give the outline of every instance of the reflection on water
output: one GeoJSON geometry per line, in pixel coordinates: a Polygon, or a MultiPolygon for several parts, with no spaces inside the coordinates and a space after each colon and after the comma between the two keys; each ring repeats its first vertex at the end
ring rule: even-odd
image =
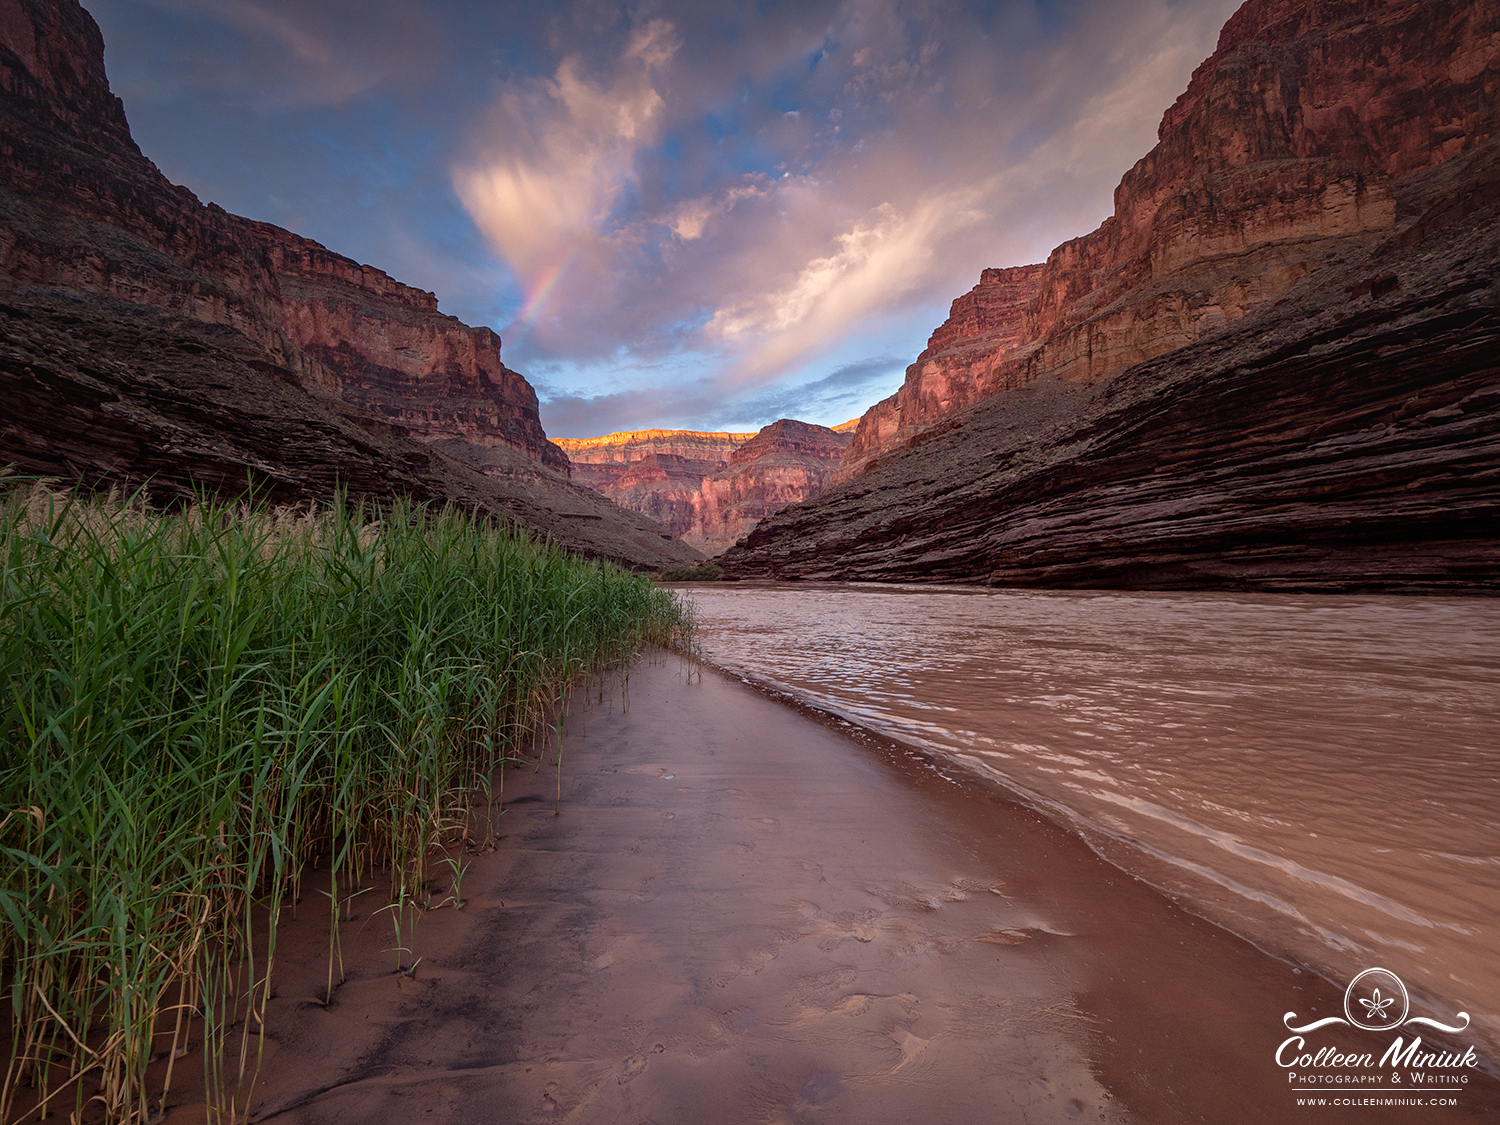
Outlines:
{"type": "Polygon", "coordinates": [[[1107,857],[1274,952],[1302,958],[1344,980],[1374,964],[1393,969],[1437,1011],[1467,1010],[1490,1045],[1500,1043],[1500,961],[1495,956],[1500,909],[1500,603],[1468,599],[1181,593],[1027,592],[942,588],[796,585],[692,587],[707,658],[782,689],[864,726],[965,762],[1074,825],[1107,857]]]}

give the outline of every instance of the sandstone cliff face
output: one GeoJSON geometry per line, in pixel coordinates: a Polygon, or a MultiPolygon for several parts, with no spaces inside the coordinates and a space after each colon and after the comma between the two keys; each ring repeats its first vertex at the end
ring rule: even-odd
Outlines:
{"type": "MultiPolygon", "coordinates": [[[[976,333],[968,379],[982,384],[980,394],[995,394],[1047,376],[1089,384],[1217,332],[1337,257],[1341,240],[1393,229],[1397,219],[1390,179],[1481,145],[1495,129],[1500,8],[1494,0],[1250,0],[1225,24],[1215,53],[1196,70],[1188,89],[1162,118],[1158,145],[1128,172],[1115,192],[1115,213],[1097,231],[1056,248],[1036,276],[1018,336],[986,346],[976,333]]],[[[845,479],[940,416],[936,396],[922,396],[923,362],[917,361],[899,395],[871,410],[840,477],[845,479]]]]}
{"type": "Polygon", "coordinates": [[[953,302],[948,320],[931,334],[927,347],[908,369],[903,386],[892,396],[873,406],[859,421],[834,481],[843,481],[855,475],[882,452],[902,444],[917,433],[987,395],[996,366],[1022,344],[1027,309],[1037,291],[1045,267],[1036,265],[1003,269],[984,269],[979,284],[953,302]]]}
{"type": "Polygon", "coordinates": [[[602,493],[624,507],[656,519],[690,545],[710,556],[718,553],[750,531],[761,519],[787,505],[814,496],[822,489],[841,459],[849,437],[830,428],[782,419],[754,434],[704,433],[688,431],[639,431],[588,439],[564,439],[558,443],[574,460],[573,479],[602,493]]]}
{"type": "Polygon", "coordinates": [[[252,230],[265,241],[279,287],[285,332],[301,353],[317,362],[304,365],[305,381],[404,428],[420,440],[461,440],[481,447],[507,446],[567,474],[569,461],[542,431],[535,392],[522,376],[502,364],[500,338],[488,327],[472,327],[439,312],[434,294],[402,284],[377,269],[329,251],[320,244],[268,224],[251,223],[252,230]]]}
{"type": "Polygon", "coordinates": [[[1039,585],[1421,591],[1500,590],[1500,286],[1500,138],[1491,137],[1500,91],[1500,4],[1359,0],[1252,0],[1227,24],[1218,49],[1164,119],[1159,146],[1121,182],[1114,219],[1051,254],[1026,312],[1025,341],[994,365],[989,396],[883,453],[853,479],[771,517],[720,560],[728,576],[967,581],[1039,585]]]}
{"type": "Polygon", "coordinates": [[[103,69],[103,39],[92,19],[75,3],[50,3],[45,0],[0,0],[0,169],[0,288],[55,286],[108,295],[176,312],[206,323],[227,325],[260,344],[277,363],[288,361],[276,284],[264,248],[245,230],[242,221],[213,206],[203,207],[192,193],[169,183],[141,153],[130,136],[121,102],[110,93],[103,69]]]}
{"type": "Polygon", "coordinates": [[[718,464],[727,464],[734,451],[755,437],[755,433],[707,432],[652,429],[640,431],[626,431],[600,437],[581,439],[558,439],[555,443],[569,458],[573,465],[628,465],[652,454],[663,454],[718,464]]]}
{"type": "Polygon", "coordinates": [[[450,501],[520,523],[575,550],[646,567],[681,564],[698,556],[651,521],[622,511],[547,466],[566,464],[542,437],[532,389],[499,362],[497,338],[437,313],[431,297],[284,231],[239,219],[169,183],[137,149],[104,74],[102,37],[92,19],[72,0],[0,0],[0,399],[0,465],[87,483],[145,483],[161,499],[190,495],[196,487],[239,494],[252,475],[266,500],[326,500],[338,484],[377,498],[403,492],[419,500],[450,501]],[[439,386],[455,394],[457,405],[446,413],[437,400],[439,386]],[[354,405],[317,391],[346,393],[354,405]]]}
{"type": "Polygon", "coordinates": [[[102,62],[103,40],[91,18],[76,3],[0,0],[0,83],[10,110],[0,118],[0,160],[9,190],[0,202],[0,286],[61,286],[169,309],[208,323],[225,324],[256,341],[311,388],[338,395],[408,429],[418,439],[460,438],[481,445],[504,444],[565,473],[567,460],[544,439],[533,388],[499,361],[499,338],[487,328],[471,328],[437,311],[435,298],[280,228],[235,217],[168,182],[133,144],[120,101],[109,93],[102,62]],[[120,231],[143,239],[157,254],[118,244],[120,231]]]}

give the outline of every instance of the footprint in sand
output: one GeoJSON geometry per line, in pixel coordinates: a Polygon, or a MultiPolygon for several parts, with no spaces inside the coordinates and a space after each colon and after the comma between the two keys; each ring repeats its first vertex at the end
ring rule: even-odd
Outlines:
{"type": "Polygon", "coordinates": [[[617,1084],[622,1085],[627,1084],[645,1070],[648,1060],[645,1054],[634,1054],[623,1061],[621,1074],[617,1077],[617,1084]]]}
{"type": "Polygon", "coordinates": [[[901,1060],[887,1073],[893,1075],[920,1056],[933,1040],[919,1037],[904,1031],[901,1038],[897,1044],[901,1053],[901,1060]]]}
{"type": "Polygon", "coordinates": [[[1012,946],[1021,944],[1029,940],[1032,934],[1026,930],[1016,929],[1003,929],[984,934],[978,935],[973,940],[983,943],[1012,946]]]}
{"type": "Polygon", "coordinates": [[[1018,945],[1026,941],[1048,936],[1057,937],[1071,937],[1076,935],[1042,923],[1036,924],[1001,928],[986,934],[976,936],[973,940],[997,945],[1018,945]]]}

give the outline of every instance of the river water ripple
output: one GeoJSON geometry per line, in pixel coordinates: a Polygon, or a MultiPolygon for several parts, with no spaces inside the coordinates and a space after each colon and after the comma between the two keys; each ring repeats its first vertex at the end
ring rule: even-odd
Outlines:
{"type": "Polygon", "coordinates": [[[1106,858],[1268,950],[1307,963],[1343,982],[1373,964],[1396,971],[1433,1015],[1468,1011],[1481,1038],[1500,1045],[1500,624],[1500,602],[1469,599],[1239,594],[996,591],[955,587],[738,584],[683,587],[696,606],[706,658],[860,725],[967,765],[1074,827],[1106,858]]]}

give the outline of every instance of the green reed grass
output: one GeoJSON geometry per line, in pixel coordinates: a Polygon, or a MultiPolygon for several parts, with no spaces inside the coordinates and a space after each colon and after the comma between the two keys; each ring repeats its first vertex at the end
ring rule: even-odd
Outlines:
{"type": "Polygon", "coordinates": [[[624,663],[644,644],[684,644],[692,621],[672,593],[608,564],[591,563],[449,509],[435,513],[400,503],[378,516],[344,504],[303,516],[206,503],[174,514],[150,514],[128,504],[86,502],[13,485],[0,498],[0,683],[0,983],[9,1002],[10,1050],[0,1097],[0,1120],[11,1120],[20,1105],[144,1122],[161,1109],[189,1028],[200,1018],[211,1116],[229,1122],[246,1115],[282,905],[311,888],[330,897],[329,996],[338,981],[338,917],[370,871],[388,870],[397,915],[417,898],[434,848],[461,840],[497,766],[548,724],[567,683],[624,663]]]}

